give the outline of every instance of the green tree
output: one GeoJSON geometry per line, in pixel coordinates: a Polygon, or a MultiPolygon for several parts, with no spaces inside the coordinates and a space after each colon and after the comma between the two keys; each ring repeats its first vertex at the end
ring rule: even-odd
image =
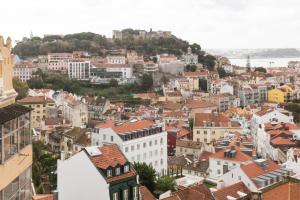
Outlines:
{"type": "Polygon", "coordinates": [[[22,82],[21,79],[17,78],[19,77],[14,77],[13,80],[13,86],[16,91],[18,94],[17,98],[18,100],[24,98],[28,95],[28,92],[29,88],[27,82],[22,82]]]}
{"type": "Polygon", "coordinates": [[[263,67],[257,67],[256,66],[255,71],[265,73],[268,71],[263,67]]]}
{"type": "Polygon", "coordinates": [[[156,172],[154,168],[150,165],[148,165],[145,163],[134,163],[134,168],[137,172],[139,174],[139,178],[140,184],[145,186],[152,192],[154,191],[155,187],[156,172]]]}
{"type": "Polygon", "coordinates": [[[213,71],[215,67],[216,63],[216,59],[215,57],[211,55],[208,55],[202,56],[200,54],[199,59],[199,63],[202,63],[204,66],[205,67],[210,71],[213,71]]]}
{"type": "Polygon", "coordinates": [[[153,86],[153,79],[151,75],[147,74],[143,74],[142,78],[141,79],[141,88],[145,91],[146,91],[150,90],[153,86]]]}
{"type": "Polygon", "coordinates": [[[39,89],[44,88],[44,82],[42,78],[40,77],[34,77],[27,81],[29,88],[35,89],[39,89]]]}
{"type": "Polygon", "coordinates": [[[109,82],[109,86],[112,87],[118,87],[118,81],[115,79],[111,79],[109,82]]]}
{"type": "Polygon", "coordinates": [[[292,112],[294,119],[295,122],[299,123],[300,121],[300,105],[296,103],[289,103],[285,105],[284,108],[285,109],[291,112],[292,112]]]}
{"type": "Polygon", "coordinates": [[[225,68],[219,67],[218,66],[217,71],[218,73],[220,78],[223,78],[227,76],[227,74],[225,70],[223,69],[225,68]]]}
{"type": "Polygon", "coordinates": [[[185,71],[190,72],[195,72],[197,70],[197,66],[195,65],[187,65],[186,64],[185,71]]]}
{"type": "Polygon", "coordinates": [[[165,192],[169,190],[174,191],[175,189],[176,184],[175,179],[174,177],[168,176],[163,176],[159,178],[158,178],[156,182],[156,190],[160,191],[165,192]]]}

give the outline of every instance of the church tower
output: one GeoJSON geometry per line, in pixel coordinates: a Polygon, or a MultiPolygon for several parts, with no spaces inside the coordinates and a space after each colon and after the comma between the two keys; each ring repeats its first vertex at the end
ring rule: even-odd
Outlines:
{"type": "Polygon", "coordinates": [[[14,90],[12,82],[13,74],[14,57],[11,53],[12,44],[12,40],[8,37],[6,41],[7,42],[4,42],[4,38],[0,35],[0,108],[6,106],[15,102],[15,99],[17,95],[16,91],[14,90]]]}

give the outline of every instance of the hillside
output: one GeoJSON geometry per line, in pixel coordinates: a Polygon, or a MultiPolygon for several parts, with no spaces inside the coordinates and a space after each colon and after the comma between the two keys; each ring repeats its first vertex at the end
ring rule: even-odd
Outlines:
{"type": "MultiPolygon", "coordinates": [[[[140,53],[142,53],[146,56],[153,56],[157,54],[166,53],[174,54],[178,56],[182,55],[188,49],[189,43],[172,35],[171,37],[165,38],[161,37],[157,38],[141,39],[134,40],[132,38],[137,31],[130,29],[125,29],[126,36],[128,36],[121,40],[118,39],[114,40],[106,38],[105,36],[94,33],[88,32],[79,33],[62,36],[46,36],[43,38],[38,37],[28,38],[24,38],[21,42],[17,43],[13,50],[14,53],[22,57],[27,57],[40,55],[44,55],[50,52],[67,52],[78,51],[82,50],[87,51],[95,55],[101,55],[105,54],[105,50],[117,48],[123,48],[131,50],[135,50],[140,53]]],[[[195,53],[200,54],[204,54],[204,52],[201,52],[201,47],[197,44],[193,44],[192,47],[195,53]]]]}

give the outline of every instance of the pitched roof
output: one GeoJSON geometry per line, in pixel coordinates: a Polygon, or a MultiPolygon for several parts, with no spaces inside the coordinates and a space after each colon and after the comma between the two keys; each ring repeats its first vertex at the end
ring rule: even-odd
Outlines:
{"type": "Polygon", "coordinates": [[[140,186],[139,188],[141,197],[141,200],[156,200],[156,199],[153,195],[148,189],[148,188],[144,186],[140,186]]]}
{"type": "Polygon", "coordinates": [[[240,151],[239,149],[235,148],[236,153],[234,157],[230,157],[226,156],[225,158],[224,153],[224,152],[228,150],[229,149],[225,149],[217,152],[211,155],[210,154],[210,158],[220,159],[233,161],[240,162],[244,162],[252,160],[252,158],[246,154],[240,151]]]}
{"type": "Polygon", "coordinates": [[[91,159],[93,163],[97,168],[106,169],[109,167],[114,167],[118,165],[124,165],[127,161],[125,157],[121,152],[118,147],[114,144],[110,144],[112,145],[102,146],[104,147],[99,147],[101,154],[96,156],[91,156],[90,159],[91,159]]]}
{"type": "Polygon", "coordinates": [[[202,184],[200,185],[198,185],[187,188],[185,188],[181,190],[175,191],[177,192],[172,193],[172,196],[162,199],[164,200],[195,200],[193,199],[202,200],[214,200],[214,199],[210,191],[207,187],[202,184]]]}
{"type": "Polygon", "coordinates": [[[126,122],[118,126],[114,126],[112,129],[117,133],[121,133],[130,132],[136,130],[144,129],[147,128],[151,128],[154,124],[155,123],[149,120],[139,120],[137,121],[132,121],[126,122]]]}
{"type": "Polygon", "coordinates": [[[271,143],[274,145],[278,145],[291,146],[295,145],[295,143],[289,139],[287,138],[281,137],[277,137],[273,139],[271,139],[271,143]]]}
{"type": "Polygon", "coordinates": [[[203,143],[194,141],[186,140],[177,140],[176,142],[176,146],[188,148],[197,149],[201,149],[203,145],[203,143]]]}
{"type": "Polygon", "coordinates": [[[54,101],[48,97],[42,96],[29,96],[27,97],[26,97],[18,101],[18,103],[23,104],[29,104],[33,103],[34,104],[49,103],[54,103],[54,101]]]}
{"type": "Polygon", "coordinates": [[[223,114],[211,113],[196,113],[195,115],[195,119],[194,126],[197,127],[202,127],[205,125],[205,121],[208,125],[208,123],[214,123],[214,126],[212,124],[211,127],[229,127],[230,127],[231,124],[231,128],[232,127],[240,127],[238,123],[239,122],[232,121],[223,114]]]}
{"type": "Polygon", "coordinates": [[[216,105],[209,102],[196,100],[191,99],[187,99],[185,105],[186,106],[190,109],[202,108],[206,108],[217,107],[216,105]]]}
{"type": "Polygon", "coordinates": [[[229,196],[233,197],[237,199],[241,198],[239,194],[236,192],[241,192],[245,194],[244,198],[245,197],[249,197],[251,195],[251,191],[247,188],[243,182],[238,182],[238,183],[225,187],[214,192],[213,193],[215,200],[228,200],[227,196],[228,197],[229,196]]]}
{"type": "Polygon", "coordinates": [[[245,165],[241,166],[242,171],[250,178],[252,178],[265,174],[269,172],[274,171],[280,168],[280,166],[274,162],[270,160],[268,160],[267,163],[268,164],[264,167],[259,166],[257,163],[253,162],[250,163],[245,165]]]}
{"type": "Polygon", "coordinates": [[[300,198],[300,183],[296,181],[292,181],[277,185],[266,191],[263,191],[262,196],[263,200],[299,200],[300,198]]]}

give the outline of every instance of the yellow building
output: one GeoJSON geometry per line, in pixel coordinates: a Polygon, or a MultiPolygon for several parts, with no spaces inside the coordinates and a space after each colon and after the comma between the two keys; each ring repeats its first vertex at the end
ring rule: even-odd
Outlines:
{"type": "Polygon", "coordinates": [[[235,121],[230,121],[230,119],[225,116],[226,115],[215,113],[196,113],[194,118],[193,135],[193,140],[199,142],[210,143],[215,140],[219,139],[227,134],[237,132],[241,132],[242,130],[241,126],[235,121]]]}
{"type": "Polygon", "coordinates": [[[12,85],[13,63],[13,57],[11,54],[11,38],[6,39],[6,45],[2,36],[0,36],[0,199],[14,199],[31,200],[31,176],[32,154],[32,150],[30,128],[30,109],[20,105],[14,104],[16,95],[17,95],[12,85]]]}
{"type": "Polygon", "coordinates": [[[42,124],[42,121],[49,117],[50,113],[55,110],[55,102],[51,99],[47,97],[41,96],[29,96],[18,101],[18,104],[20,104],[33,109],[33,110],[31,113],[31,128],[41,128],[42,124]]]}
{"type": "Polygon", "coordinates": [[[286,103],[292,101],[292,91],[293,91],[291,87],[285,85],[278,88],[273,89],[268,91],[268,100],[269,102],[280,103],[286,103]]]}

